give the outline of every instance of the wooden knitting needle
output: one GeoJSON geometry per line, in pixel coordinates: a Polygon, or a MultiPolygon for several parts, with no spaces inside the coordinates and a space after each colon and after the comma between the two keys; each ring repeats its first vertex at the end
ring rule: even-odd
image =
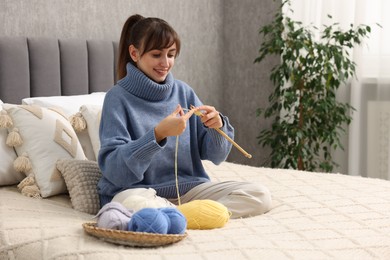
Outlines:
{"type": "MultiPolygon", "coordinates": [[[[232,139],[224,132],[221,129],[217,128],[213,128],[224,137],[233,145],[243,154],[244,154],[244,156],[248,158],[252,158],[252,155],[248,153],[241,147],[232,139]]],[[[199,111],[195,111],[194,114],[200,117],[201,117],[205,116],[199,111]]],[[[190,110],[194,109],[196,108],[192,105],[190,105],[190,110]]]]}

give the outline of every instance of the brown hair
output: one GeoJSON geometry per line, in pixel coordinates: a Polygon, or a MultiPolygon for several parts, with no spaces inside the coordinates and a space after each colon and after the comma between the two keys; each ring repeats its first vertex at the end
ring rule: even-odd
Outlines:
{"type": "Polygon", "coordinates": [[[117,78],[118,80],[126,76],[126,64],[129,62],[136,66],[135,62],[131,58],[129,52],[129,46],[131,45],[140,50],[140,54],[141,56],[147,52],[156,49],[160,50],[171,46],[176,43],[176,58],[179,54],[180,50],[180,40],[178,35],[174,29],[165,21],[159,18],[145,18],[138,14],[136,14],[129,17],[123,26],[120,39],[119,46],[117,69],[117,78]]]}

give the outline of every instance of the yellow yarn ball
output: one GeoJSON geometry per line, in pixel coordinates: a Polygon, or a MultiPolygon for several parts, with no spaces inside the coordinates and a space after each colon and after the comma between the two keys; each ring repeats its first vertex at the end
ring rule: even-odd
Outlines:
{"type": "Polygon", "coordinates": [[[223,227],[228,221],[231,215],[227,208],[222,204],[218,202],[211,200],[195,200],[190,202],[182,204],[177,207],[187,219],[187,229],[211,229],[223,227]]]}

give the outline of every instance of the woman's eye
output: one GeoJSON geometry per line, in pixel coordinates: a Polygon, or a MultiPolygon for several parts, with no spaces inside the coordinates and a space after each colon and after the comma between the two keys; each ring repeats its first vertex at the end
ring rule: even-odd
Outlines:
{"type": "Polygon", "coordinates": [[[160,56],[160,54],[153,54],[151,55],[155,58],[159,58],[160,56]]]}

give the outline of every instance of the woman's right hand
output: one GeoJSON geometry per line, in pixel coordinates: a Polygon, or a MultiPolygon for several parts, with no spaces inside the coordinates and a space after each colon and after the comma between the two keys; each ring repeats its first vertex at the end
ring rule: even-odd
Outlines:
{"type": "Polygon", "coordinates": [[[181,134],[185,131],[187,120],[192,116],[195,111],[195,109],[190,110],[189,112],[185,113],[180,105],[180,104],[176,107],[175,111],[162,120],[154,129],[156,140],[159,144],[162,140],[169,136],[176,136],[181,134]]]}

